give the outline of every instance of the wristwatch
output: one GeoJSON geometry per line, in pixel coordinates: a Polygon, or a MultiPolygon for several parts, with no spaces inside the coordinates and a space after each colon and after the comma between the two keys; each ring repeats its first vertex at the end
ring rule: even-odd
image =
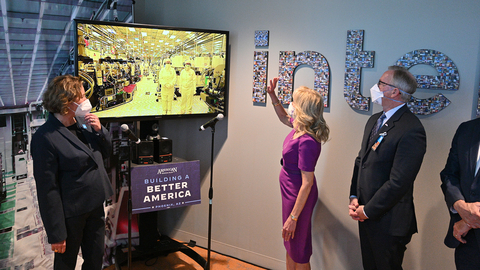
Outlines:
{"type": "Polygon", "coordinates": [[[290,216],[292,220],[297,221],[298,219],[298,215],[297,217],[292,214],[290,216]]]}

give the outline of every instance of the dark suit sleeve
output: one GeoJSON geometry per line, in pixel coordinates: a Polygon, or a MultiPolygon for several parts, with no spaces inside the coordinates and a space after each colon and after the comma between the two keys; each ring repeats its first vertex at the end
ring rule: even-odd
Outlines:
{"type": "Polygon", "coordinates": [[[104,159],[110,157],[112,150],[112,142],[111,137],[107,129],[102,125],[102,130],[99,132],[97,132],[92,129],[93,133],[96,135],[98,140],[99,140],[99,144],[101,147],[101,152],[104,159]]]}
{"type": "Polygon", "coordinates": [[[355,160],[354,166],[353,173],[351,181],[350,194],[350,196],[357,196],[357,183],[358,175],[360,160],[360,153],[355,160]]]}
{"type": "Polygon", "coordinates": [[[366,141],[368,138],[371,130],[375,124],[381,113],[378,113],[370,117],[365,126],[364,130],[364,134],[362,140],[362,146],[355,160],[352,178],[351,181],[350,192],[349,196],[356,196],[358,197],[357,191],[358,181],[358,176],[360,168],[362,153],[364,151],[363,146],[367,143],[366,141]]]}
{"type": "Polygon", "coordinates": [[[445,200],[449,209],[451,208],[456,201],[461,200],[465,200],[461,190],[460,179],[460,168],[458,148],[459,146],[459,138],[462,132],[464,125],[463,123],[457,130],[452,142],[451,148],[448,156],[446,165],[444,169],[440,173],[442,183],[441,187],[445,197],[445,200]]]}
{"type": "Polygon", "coordinates": [[[396,149],[392,149],[395,153],[392,167],[391,168],[389,179],[383,184],[371,199],[365,206],[364,210],[370,219],[375,219],[379,218],[397,204],[409,192],[413,191],[412,186],[421,166],[426,149],[426,136],[424,128],[419,124],[409,130],[402,136],[398,142],[396,149]]]}
{"type": "Polygon", "coordinates": [[[452,143],[445,167],[441,172],[440,175],[442,183],[441,188],[444,194],[449,214],[450,214],[450,222],[448,227],[448,231],[445,237],[444,242],[446,246],[451,248],[455,248],[461,243],[453,237],[453,227],[455,223],[461,219],[460,215],[451,211],[454,203],[458,200],[464,200],[464,197],[461,191],[460,182],[460,173],[459,150],[459,138],[462,133],[462,125],[460,125],[456,132],[454,137],[452,143]]]}
{"type": "Polygon", "coordinates": [[[57,243],[67,239],[67,233],[65,223],[65,218],[64,214],[60,188],[58,178],[58,159],[57,152],[51,141],[43,134],[38,134],[38,133],[33,136],[31,144],[31,152],[33,159],[33,163],[34,177],[36,182],[38,202],[41,215],[48,238],[48,243],[57,243]]]}

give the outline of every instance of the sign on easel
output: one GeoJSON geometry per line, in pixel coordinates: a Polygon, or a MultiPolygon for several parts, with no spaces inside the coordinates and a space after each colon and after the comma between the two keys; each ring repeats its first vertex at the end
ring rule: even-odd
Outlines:
{"type": "Polygon", "coordinates": [[[132,167],[131,172],[132,202],[132,213],[134,214],[161,210],[197,204],[201,203],[200,194],[200,164],[197,159],[196,161],[192,161],[136,166],[132,167]]]}

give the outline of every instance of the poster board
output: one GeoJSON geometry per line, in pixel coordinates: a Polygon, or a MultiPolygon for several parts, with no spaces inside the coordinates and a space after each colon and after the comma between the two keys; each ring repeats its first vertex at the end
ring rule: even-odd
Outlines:
{"type": "Polygon", "coordinates": [[[197,160],[193,161],[175,162],[159,164],[132,166],[131,173],[132,199],[132,213],[135,214],[186,206],[200,203],[200,162],[197,160]]]}

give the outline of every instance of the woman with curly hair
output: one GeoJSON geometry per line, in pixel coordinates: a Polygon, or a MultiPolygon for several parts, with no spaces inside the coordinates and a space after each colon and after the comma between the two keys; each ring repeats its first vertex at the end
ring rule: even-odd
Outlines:
{"type": "Polygon", "coordinates": [[[323,98],[318,92],[303,86],[296,89],[293,94],[293,100],[290,105],[294,109],[290,116],[284,109],[274,91],[279,78],[274,78],[266,89],[272,101],[276,113],[280,121],[293,129],[284,140],[282,155],[282,167],[279,178],[281,188],[283,225],[282,236],[286,250],[286,260],[287,270],[300,269],[311,269],[309,261],[312,253],[311,218],[318,196],[318,191],[314,173],[315,167],[321,151],[321,144],[327,141],[329,136],[329,129],[323,117],[324,104],[323,98]]]}
{"type": "Polygon", "coordinates": [[[86,96],[81,78],[69,75],[57,76],[52,80],[43,96],[43,106],[50,113],[47,121],[33,135],[31,143],[31,152],[40,213],[51,248],[54,253],[54,270],[74,270],[77,262],[77,256],[81,247],[84,261],[81,269],[101,270],[102,266],[104,247],[105,217],[103,204],[113,193],[109,178],[104,165],[104,159],[109,157],[111,150],[111,138],[107,129],[101,125],[98,116],[90,113],[92,107],[86,96]]]}

